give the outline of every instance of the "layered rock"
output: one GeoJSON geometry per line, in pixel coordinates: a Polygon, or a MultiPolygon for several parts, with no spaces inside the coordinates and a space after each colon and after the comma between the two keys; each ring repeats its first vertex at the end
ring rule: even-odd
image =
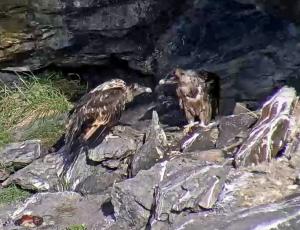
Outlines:
{"type": "Polygon", "coordinates": [[[283,151],[290,137],[290,131],[295,123],[295,121],[292,116],[297,100],[296,93],[293,88],[283,87],[269,100],[263,105],[260,118],[252,129],[248,139],[243,144],[235,156],[235,162],[236,166],[247,166],[253,164],[257,164],[264,161],[269,161],[280,154],[280,151],[283,151]]]}
{"type": "MultiPolygon", "coordinates": [[[[0,15],[0,23],[1,29],[0,33],[1,43],[0,59],[1,67],[5,68],[13,66],[24,67],[23,70],[30,69],[38,69],[53,63],[66,66],[91,65],[99,65],[106,64],[112,56],[129,61],[136,62],[144,53],[148,49],[153,45],[153,41],[156,35],[168,22],[172,16],[172,11],[176,10],[180,5],[180,1],[176,1],[177,4],[157,1],[104,1],[106,2],[81,0],[71,2],[54,0],[50,2],[41,0],[37,1],[27,1],[23,2],[15,1],[1,1],[0,6],[5,13],[0,15]],[[160,24],[155,25],[159,19],[160,24]]],[[[142,69],[152,69],[145,64],[142,69]]]]}

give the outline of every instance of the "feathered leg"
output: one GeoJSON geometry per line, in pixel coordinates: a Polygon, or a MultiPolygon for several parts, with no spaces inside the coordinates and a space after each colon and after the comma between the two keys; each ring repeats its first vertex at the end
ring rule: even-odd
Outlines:
{"type": "Polygon", "coordinates": [[[187,110],[185,110],[185,114],[188,121],[188,124],[184,126],[183,134],[184,133],[186,135],[191,132],[193,127],[200,122],[195,122],[195,119],[193,115],[187,110]]]}

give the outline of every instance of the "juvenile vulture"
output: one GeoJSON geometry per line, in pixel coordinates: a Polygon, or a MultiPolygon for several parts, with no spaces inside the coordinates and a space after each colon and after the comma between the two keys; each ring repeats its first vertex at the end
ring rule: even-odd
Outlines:
{"type": "Polygon", "coordinates": [[[146,92],[150,93],[152,89],[141,86],[136,83],[128,85],[121,79],[113,79],[98,86],[82,97],[78,104],[74,107],[69,116],[69,120],[66,128],[65,139],[65,143],[68,150],[71,151],[73,143],[77,140],[82,144],[87,143],[91,138],[95,136],[98,138],[104,135],[114,126],[118,123],[122,112],[125,108],[125,105],[133,100],[135,96],[146,92]]]}
{"type": "Polygon", "coordinates": [[[189,130],[196,122],[200,122],[200,126],[207,126],[211,120],[215,118],[218,113],[219,105],[219,93],[220,89],[219,82],[219,78],[216,74],[203,70],[193,71],[195,70],[184,70],[177,68],[173,73],[171,78],[166,80],[169,82],[175,82],[177,85],[176,91],[179,101],[180,108],[184,110],[186,118],[188,122],[187,129],[189,130]]]}

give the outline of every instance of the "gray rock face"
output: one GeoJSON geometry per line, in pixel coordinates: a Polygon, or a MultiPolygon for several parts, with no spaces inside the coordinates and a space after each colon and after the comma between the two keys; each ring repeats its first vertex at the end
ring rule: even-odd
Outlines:
{"type": "Polygon", "coordinates": [[[187,211],[195,212],[204,209],[211,209],[217,201],[218,197],[222,190],[228,170],[228,168],[221,166],[209,164],[199,161],[183,157],[179,157],[166,163],[165,170],[161,176],[162,179],[157,188],[155,196],[155,212],[153,221],[162,221],[173,222],[177,215],[182,212],[187,211]]]}
{"type": "Polygon", "coordinates": [[[146,170],[150,168],[158,161],[164,158],[165,156],[165,150],[167,146],[167,140],[166,135],[163,129],[160,127],[158,115],[156,111],[153,111],[152,120],[152,122],[149,130],[146,136],[145,142],[136,152],[133,158],[131,165],[131,170],[132,176],[134,176],[141,170],[146,170]]]}
{"type": "Polygon", "coordinates": [[[8,168],[9,167],[21,168],[24,167],[32,162],[38,158],[42,156],[41,144],[39,140],[29,140],[31,141],[27,141],[19,143],[13,143],[5,146],[5,147],[0,153],[0,164],[4,167],[8,168]]]}
{"type": "Polygon", "coordinates": [[[40,0],[34,2],[2,1],[0,6],[4,11],[6,15],[0,16],[2,20],[0,24],[3,29],[0,34],[2,42],[1,47],[0,58],[1,66],[4,67],[16,65],[21,66],[27,66],[33,69],[39,68],[52,63],[59,65],[69,66],[88,65],[100,65],[109,62],[111,55],[130,61],[139,68],[151,70],[151,66],[147,67],[146,65],[134,64],[153,43],[153,38],[160,29],[164,28],[172,16],[172,12],[180,5],[180,1],[176,1],[176,4],[154,0],[148,1],[93,1],[81,0],[70,2],[65,0],[61,1],[55,0],[50,3],[47,1],[40,0]],[[16,57],[21,57],[17,63],[11,60],[16,57]],[[163,20],[162,23],[154,25],[157,20],[163,20]],[[16,7],[21,10],[15,11],[16,7]],[[166,15],[167,10],[170,14],[166,15]]]}
{"type": "Polygon", "coordinates": [[[92,149],[89,149],[88,154],[88,159],[95,162],[104,162],[110,160],[114,160],[123,159],[130,155],[135,151],[137,147],[135,142],[134,140],[130,138],[125,136],[121,137],[110,137],[108,136],[101,144],[92,149]]]}
{"type": "Polygon", "coordinates": [[[239,230],[262,229],[270,229],[274,228],[282,230],[287,229],[291,229],[295,230],[299,228],[299,223],[300,199],[299,195],[295,195],[294,197],[281,202],[274,203],[274,204],[259,206],[251,209],[241,210],[227,214],[215,215],[207,215],[205,216],[196,214],[180,218],[176,220],[176,223],[169,229],[183,229],[194,230],[198,229],[217,230],[225,229],[228,230],[239,230]]]}
{"type": "Polygon", "coordinates": [[[5,181],[1,184],[4,186],[7,186],[13,183],[18,185],[25,189],[36,191],[58,191],[63,189],[63,183],[60,178],[60,173],[62,169],[63,165],[63,157],[61,153],[56,153],[50,154],[42,158],[36,160],[27,166],[17,171],[13,174],[5,181]]]}
{"type": "MultiPolygon", "coordinates": [[[[255,114],[248,111],[248,113],[244,114],[235,115],[224,117],[221,118],[219,122],[219,136],[216,145],[217,148],[223,148],[229,146],[230,146],[236,143],[241,139],[245,140],[248,136],[250,131],[250,127],[256,123],[258,115],[255,114]]],[[[239,143],[242,144],[242,141],[239,143]]]]}
{"type": "Polygon", "coordinates": [[[115,209],[117,221],[126,222],[129,228],[135,229],[139,229],[147,224],[148,222],[153,224],[159,221],[166,221],[173,222],[178,214],[187,211],[199,211],[203,209],[209,209],[213,207],[221,192],[224,184],[228,168],[219,165],[207,164],[191,157],[182,156],[174,159],[157,164],[150,169],[140,171],[135,177],[119,183],[115,184],[112,191],[112,203],[115,209]]]}
{"type": "Polygon", "coordinates": [[[143,171],[145,170],[140,171],[136,177],[132,178],[120,183],[116,183],[113,187],[111,195],[112,199],[112,203],[114,207],[115,214],[117,221],[125,222],[130,229],[139,229],[146,225],[150,216],[150,212],[153,204],[154,189],[161,179],[160,173],[164,170],[164,163],[153,166],[150,170],[143,171]]]}
{"type": "Polygon", "coordinates": [[[102,204],[106,201],[107,197],[103,196],[85,198],[77,193],[71,192],[59,192],[57,193],[39,193],[27,199],[24,204],[19,204],[18,206],[13,212],[10,217],[11,221],[5,226],[4,230],[17,229],[25,229],[14,226],[14,221],[20,218],[24,215],[28,215],[29,214],[38,216],[43,218],[43,222],[40,228],[45,229],[56,229],[57,226],[61,230],[76,224],[79,225],[84,224],[89,229],[107,229],[113,222],[113,218],[105,216],[101,208],[102,204]]]}
{"type": "Polygon", "coordinates": [[[288,141],[290,130],[294,124],[293,120],[291,118],[291,114],[295,108],[295,104],[297,100],[295,91],[293,88],[283,87],[269,100],[263,105],[261,117],[251,131],[248,139],[243,144],[235,156],[235,162],[236,166],[245,166],[265,161],[270,161],[271,157],[276,157],[278,154],[284,147],[288,141]]]}
{"type": "Polygon", "coordinates": [[[80,152],[78,157],[75,162],[71,165],[64,178],[66,185],[66,189],[79,192],[83,194],[99,194],[101,193],[113,185],[115,182],[125,178],[126,174],[126,169],[122,170],[122,168],[115,170],[109,170],[105,168],[100,165],[93,165],[87,164],[86,156],[84,152],[80,152]]]}
{"type": "Polygon", "coordinates": [[[213,149],[216,147],[216,142],[218,138],[219,134],[219,131],[217,127],[207,128],[209,129],[204,129],[200,127],[200,128],[195,129],[191,134],[189,134],[183,138],[180,144],[180,149],[184,152],[202,151],[206,150],[213,149]]]}

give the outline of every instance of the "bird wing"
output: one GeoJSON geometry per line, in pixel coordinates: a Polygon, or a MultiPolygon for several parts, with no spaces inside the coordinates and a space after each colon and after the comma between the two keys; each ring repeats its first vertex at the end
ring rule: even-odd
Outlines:
{"type": "Polygon", "coordinates": [[[100,135],[106,130],[117,123],[125,106],[125,96],[126,89],[122,87],[118,88],[111,88],[109,89],[92,91],[83,97],[79,102],[74,108],[72,113],[69,117],[69,121],[66,128],[66,133],[65,137],[67,146],[71,146],[74,141],[79,138],[81,140],[86,141],[92,137],[94,133],[99,131],[100,135]]]}

